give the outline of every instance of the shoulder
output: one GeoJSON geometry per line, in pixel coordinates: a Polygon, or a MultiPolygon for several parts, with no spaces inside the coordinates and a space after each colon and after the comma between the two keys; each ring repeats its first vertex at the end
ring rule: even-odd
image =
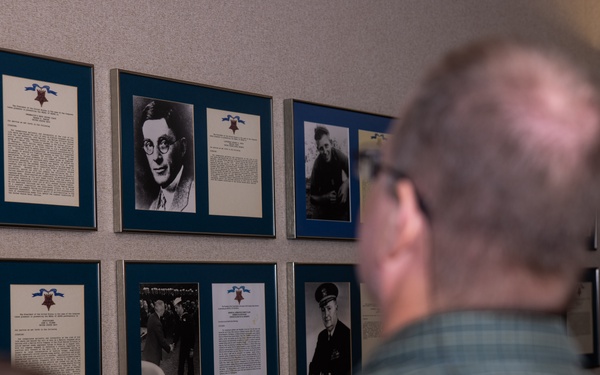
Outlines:
{"type": "Polygon", "coordinates": [[[327,341],[328,337],[327,329],[324,329],[319,333],[318,337],[318,341],[327,341]]]}
{"type": "Polygon", "coordinates": [[[189,190],[190,188],[194,183],[194,178],[193,171],[192,169],[188,167],[184,167],[181,179],[179,183],[178,188],[179,189],[189,190]]]}
{"type": "Polygon", "coordinates": [[[156,324],[161,322],[156,314],[157,313],[153,313],[149,315],[148,320],[148,324],[156,324]]]}
{"type": "Polygon", "coordinates": [[[342,322],[338,320],[338,325],[337,323],[336,330],[340,329],[339,330],[340,333],[349,334],[351,329],[342,322]]]}
{"type": "Polygon", "coordinates": [[[157,210],[158,206],[158,202],[160,194],[159,193],[151,203],[148,208],[150,210],[157,210]]]}
{"type": "Polygon", "coordinates": [[[344,152],[336,148],[333,148],[332,151],[333,157],[340,162],[340,163],[345,164],[348,162],[348,159],[345,153],[344,152]]]}
{"type": "Polygon", "coordinates": [[[323,162],[321,157],[319,154],[314,161],[313,166],[313,170],[320,168],[321,168],[323,162]]]}

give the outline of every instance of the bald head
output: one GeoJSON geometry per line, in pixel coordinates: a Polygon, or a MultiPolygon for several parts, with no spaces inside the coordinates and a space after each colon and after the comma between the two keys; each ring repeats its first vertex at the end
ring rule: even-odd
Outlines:
{"type": "Polygon", "coordinates": [[[585,237],[593,220],[600,173],[600,140],[598,96],[595,88],[581,70],[555,52],[511,41],[489,41],[465,47],[449,54],[430,72],[396,125],[393,140],[386,152],[387,163],[408,175],[430,212],[431,260],[431,288],[435,303],[448,309],[468,305],[517,307],[536,296],[525,286],[546,283],[549,287],[547,306],[560,306],[566,299],[583,255],[585,237]]]}

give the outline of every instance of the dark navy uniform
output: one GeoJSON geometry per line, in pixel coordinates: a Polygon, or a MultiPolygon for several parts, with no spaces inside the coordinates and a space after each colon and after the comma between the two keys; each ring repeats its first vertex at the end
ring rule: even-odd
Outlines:
{"type": "Polygon", "coordinates": [[[194,375],[194,363],[193,363],[196,326],[192,316],[186,312],[184,312],[177,323],[174,342],[177,343],[177,339],[180,343],[179,352],[179,358],[178,375],[184,375],[185,363],[187,362],[189,375],[194,375]]]}
{"type": "Polygon", "coordinates": [[[339,320],[332,335],[329,339],[327,329],[322,330],[318,337],[317,345],[309,369],[309,375],[318,374],[345,375],[350,373],[351,365],[351,353],[350,342],[351,344],[350,329],[343,323],[339,320]]]}
{"type": "Polygon", "coordinates": [[[315,299],[320,305],[323,322],[326,328],[319,333],[317,343],[313,357],[309,367],[309,375],[345,375],[350,373],[351,367],[351,332],[349,328],[337,318],[337,298],[339,291],[336,285],[332,283],[324,283],[319,286],[315,292],[315,299]],[[327,327],[331,328],[334,324],[331,335],[327,327]],[[335,301],[335,305],[329,304],[331,301],[335,301]]]}

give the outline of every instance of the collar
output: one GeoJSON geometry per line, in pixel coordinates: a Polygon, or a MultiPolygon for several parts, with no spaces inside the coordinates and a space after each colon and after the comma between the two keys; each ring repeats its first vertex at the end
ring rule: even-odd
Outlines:
{"type": "Polygon", "coordinates": [[[473,364],[494,361],[525,361],[531,363],[544,363],[554,365],[569,363],[573,366],[578,366],[579,358],[565,331],[565,324],[561,317],[557,315],[523,311],[456,311],[436,314],[407,326],[384,341],[367,366],[373,368],[383,366],[391,360],[405,364],[423,363],[428,358],[442,358],[445,363],[473,364]]]}
{"type": "Polygon", "coordinates": [[[175,178],[166,188],[161,188],[159,197],[161,195],[165,197],[166,201],[165,207],[168,212],[171,208],[175,193],[182,176],[183,170],[183,165],[175,178]]]}
{"type": "MultiPolygon", "coordinates": [[[[337,321],[335,325],[334,325],[332,330],[330,331],[328,331],[328,336],[329,338],[333,336],[335,331],[335,329],[337,326],[337,321]]],[[[338,321],[339,323],[339,320],[338,321]]]]}

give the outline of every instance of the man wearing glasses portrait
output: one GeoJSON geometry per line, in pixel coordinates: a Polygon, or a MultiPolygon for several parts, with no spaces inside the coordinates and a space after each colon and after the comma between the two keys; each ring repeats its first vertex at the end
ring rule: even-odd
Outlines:
{"type": "Polygon", "coordinates": [[[148,99],[134,96],[134,108],[141,109],[141,114],[135,117],[139,118],[136,144],[141,151],[136,151],[136,183],[136,209],[179,212],[195,212],[195,188],[192,152],[193,148],[192,134],[193,122],[193,106],[188,104],[148,99]]]}

